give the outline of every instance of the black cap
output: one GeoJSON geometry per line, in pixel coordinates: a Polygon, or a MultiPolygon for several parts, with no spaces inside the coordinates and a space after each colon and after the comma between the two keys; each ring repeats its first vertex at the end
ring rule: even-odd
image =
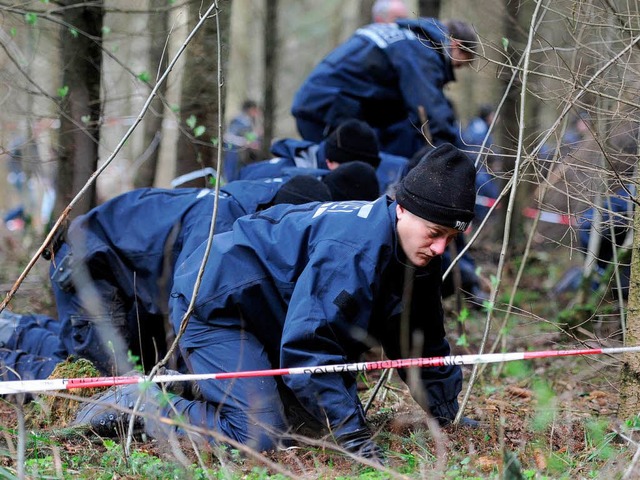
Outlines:
{"type": "Polygon", "coordinates": [[[345,163],[353,161],[363,161],[377,168],[380,162],[378,140],[375,131],[365,122],[355,119],[351,119],[340,124],[327,138],[325,144],[325,153],[326,159],[339,163],[345,163]]]}
{"type": "Polygon", "coordinates": [[[309,175],[296,175],[282,185],[274,197],[272,203],[273,205],[280,204],[292,204],[296,205],[301,204],[318,201],[331,201],[331,194],[327,186],[322,182],[313,176],[309,175]]]}
{"type": "Polygon", "coordinates": [[[364,162],[358,161],[353,161],[341,165],[323,177],[323,181],[330,191],[332,196],[333,201],[363,200],[370,201],[377,199],[380,195],[380,189],[375,170],[372,166],[364,162]]]}
{"type": "Polygon", "coordinates": [[[411,213],[436,224],[453,228],[463,232],[473,220],[476,194],[475,187],[476,170],[472,160],[463,152],[451,144],[443,144],[430,152],[411,170],[401,182],[396,193],[396,201],[411,213]]]}

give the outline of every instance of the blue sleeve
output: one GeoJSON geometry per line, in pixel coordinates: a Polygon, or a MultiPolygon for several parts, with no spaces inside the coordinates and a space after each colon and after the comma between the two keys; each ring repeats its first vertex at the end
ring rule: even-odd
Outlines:
{"type": "Polygon", "coordinates": [[[253,180],[278,177],[282,176],[283,169],[289,167],[294,167],[295,163],[292,160],[284,158],[274,158],[274,159],[257,162],[247,165],[240,170],[238,178],[240,180],[253,180]]]}
{"type": "MultiPolygon", "coordinates": [[[[366,335],[371,310],[374,268],[374,261],[352,246],[328,241],[320,243],[312,255],[311,260],[299,278],[290,301],[281,342],[281,367],[294,367],[348,363],[357,361],[360,353],[365,349],[357,339],[359,335],[366,335]]],[[[283,378],[286,384],[310,413],[321,422],[328,425],[336,437],[366,428],[364,413],[357,395],[356,378],[352,373],[334,374],[293,375],[283,378]]]]}
{"type": "MultiPolygon", "coordinates": [[[[398,76],[399,85],[408,114],[409,119],[418,127],[422,125],[418,109],[421,105],[425,111],[428,121],[428,128],[433,141],[436,146],[446,142],[451,143],[459,148],[464,149],[461,141],[453,108],[443,91],[443,87],[447,81],[446,70],[449,66],[445,64],[439,54],[433,50],[429,52],[429,47],[417,40],[398,43],[398,50],[393,51],[395,44],[389,47],[388,57],[395,68],[398,76]]],[[[416,134],[421,136],[420,132],[416,129],[416,134]]]]}

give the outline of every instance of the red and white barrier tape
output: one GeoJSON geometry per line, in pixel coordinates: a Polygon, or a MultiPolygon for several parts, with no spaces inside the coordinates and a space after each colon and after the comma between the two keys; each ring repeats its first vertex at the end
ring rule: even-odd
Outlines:
{"type": "Polygon", "coordinates": [[[480,195],[476,195],[476,205],[477,205],[489,208],[493,206],[497,201],[497,199],[480,195]]]}
{"type": "Polygon", "coordinates": [[[447,365],[468,365],[497,363],[521,360],[528,360],[540,358],[640,352],[640,346],[629,347],[521,352],[467,355],[458,355],[438,357],[391,360],[332,365],[325,365],[304,367],[203,374],[158,375],[152,378],[139,376],[100,377],[13,381],[0,382],[0,394],[10,394],[90,388],[117,386],[148,382],[158,383],[203,380],[220,380],[272,376],[353,372],[418,367],[435,367],[447,365]]]}
{"type": "Polygon", "coordinates": [[[577,222],[573,216],[565,214],[561,214],[552,212],[544,211],[540,211],[536,209],[528,207],[523,210],[523,215],[528,218],[532,218],[533,219],[537,217],[538,213],[540,214],[540,221],[557,224],[565,225],[569,225],[576,226],[577,222]]]}
{"type": "MultiPolygon", "coordinates": [[[[523,208],[522,214],[527,218],[534,219],[540,214],[540,221],[557,224],[576,226],[578,223],[573,215],[563,214],[536,209],[531,207],[523,208]]],[[[480,195],[476,195],[476,205],[491,208],[497,201],[497,199],[480,195]]]]}

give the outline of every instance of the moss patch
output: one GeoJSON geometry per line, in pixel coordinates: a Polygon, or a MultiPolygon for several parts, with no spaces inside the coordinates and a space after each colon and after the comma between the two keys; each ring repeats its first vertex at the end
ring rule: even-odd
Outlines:
{"type": "MultiPolygon", "coordinates": [[[[80,400],[72,397],[91,397],[107,388],[81,388],[60,394],[52,393],[41,396],[38,401],[30,403],[31,411],[27,419],[33,426],[66,427],[73,420],[80,405],[80,400]]],[[[76,358],[72,356],[57,365],[48,379],[99,377],[101,374],[89,360],[76,358]]]]}

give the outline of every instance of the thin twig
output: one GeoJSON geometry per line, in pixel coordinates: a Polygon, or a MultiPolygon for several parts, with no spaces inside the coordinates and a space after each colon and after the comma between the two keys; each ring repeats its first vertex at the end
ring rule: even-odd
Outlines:
{"type": "MultiPolygon", "coordinates": [[[[212,245],[218,208],[218,203],[220,183],[220,169],[222,166],[222,157],[221,150],[219,147],[218,152],[217,177],[216,177],[214,201],[212,216],[205,252],[199,269],[192,296],[188,309],[181,321],[180,328],[166,354],[152,369],[149,375],[151,378],[157,373],[160,368],[166,364],[178,348],[178,343],[185,331],[195,303],[204,271],[212,245]]],[[[196,34],[208,19],[214,10],[218,11],[218,5],[217,0],[212,3],[201,17],[183,43],[177,54],[181,54],[196,34]]],[[[142,404],[143,396],[141,395],[137,400],[134,409],[134,414],[130,415],[126,445],[126,452],[129,453],[131,444],[133,437],[133,432],[136,413],[142,404]]],[[[214,15],[217,27],[218,59],[218,88],[220,89],[222,83],[221,66],[221,45],[219,27],[219,18],[217,13],[214,15]]],[[[218,138],[222,138],[222,123],[219,117],[218,130],[218,138]]],[[[218,100],[218,111],[222,113],[221,106],[221,95],[219,89],[218,100]]],[[[169,70],[177,59],[177,55],[169,66],[169,70]]],[[[161,78],[163,81],[168,71],[161,78]]],[[[156,85],[160,85],[160,80],[156,85]]]]}
{"type": "MultiPolygon", "coordinates": [[[[204,22],[205,16],[197,25],[180,47],[163,74],[158,80],[148,96],[135,120],[124,135],[111,154],[105,161],[89,178],[85,184],[74,198],[69,203],[53,226],[43,242],[29,262],[0,305],[0,312],[5,308],[19,288],[24,279],[31,270],[45,249],[50,243],[56,234],[61,225],[65,222],[72,209],[96,181],[98,177],[112,162],[131,136],[144,117],[157,93],[159,89],[171,72],[184,51],[196,32],[204,22]]],[[[212,11],[216,4],[214,3],[207,11],[212,11]]]]}
{"type": "Polygon", "coordinates": [[[17,457],[16,461],[17,465],[17,475],[20,480],[26,478],[25,473],[26,445],[27,444],[26,437],[27,433],[26,432],[25,418],[23,404],[23,395],[19,395],[15,397],[16,404],[15,402],[14,408],[16,412],[17,418],[18,439],[17,446],[17,457]]]}
{"type": "MultiPolygon", "coordinates": [[[[529,57],[534,35],[539,24],[537,17],[543,1],[536,1],[536,6],[533,12],[529,36],[524,56],[520,104],[520,122],[515,165],[512,179],[513,187],[511,191],[507,208],[503,239],[496,276],[496,280],[489,300],[491,305],[495,305],[498,292],[500,288],[502,276],[505,268],[506,254],[510,238],[511,221],[516,197],[516,187],[521,172],[522,154],[524,138],[525,111],[528,75],[529,57]]],[[[469,380],[468,386],[455,419],[454,423],[459,423],[469,398],[478,373],[478,366],[474,366],[469,380]]],[[[480,355],[484,350],[490,333],[492,309],[488,309],[483,336],[479,350],[480,355]]]]}

